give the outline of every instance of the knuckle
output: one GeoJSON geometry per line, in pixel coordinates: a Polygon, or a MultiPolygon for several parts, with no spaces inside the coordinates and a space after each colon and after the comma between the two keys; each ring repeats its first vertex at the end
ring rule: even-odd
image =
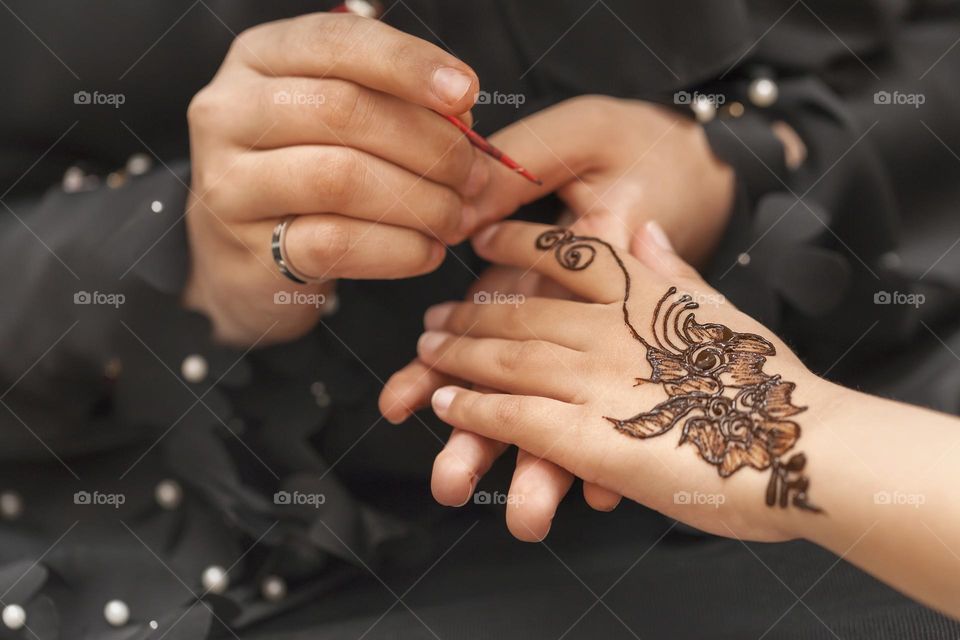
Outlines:
{"type": "Polygon", "coordinates": [[[187,117],[188,123],[191,127],[204,126],[218,121],[222,114],[222,103],[219,99],[216,91],[210,84],[195,94],[191,100],[187,108],[187,117]]]}
{"type": "Polygon", "coordinates": [[[472,146],[466,137],[462,135],[453,127],[449,127],[451,135],[457,136],[440,149],[441,155],[433,171],[443,182],[452,186],[460,186],[466,183],[469,176],[475,158],[472,146]]]}
{"type": "Polygon", "coordinates": [[[493,416],[496,422],[500,424],[518,424],[523,413],[524,405],[524,397],[508,395],[498,397],[493,401],[495,404],[493,412],[493,416]]]}
{"type": "Polygon", "coordinates": [[[314,228],[308,243],[310,257],[317,265],[328,266],[335,264],[344,258],[349,252],[352,246],[350,229],[346,226],[333,221],[332,223],[318,225],[314,228]]]}
{"type": "Polygon", "coordinates": [[[351,131],[359,120],[369,119],[370,106],[372,102],[367,94],[358,85],[343,81],[329,82],[329,86],[325,91],[325,97],[323,115],[323,121],[335,131],[351,131]]]}
{"type": "Polygon", "coordinates": [[[520,341],[509,343],[501,348],[497,354],[496,365],[503,374],[509,375],[516,374],[530,362],[535,361],[543,354],[543,348],[540,343],[533,341],[520,341]]]}
{"type": "Polygon", "coordinates": [[[310,177],[318,187],[322,199],[332,208],[342,208],[352,202],[357,195],[362,192],[366,177],[367,169],[362,157],[351,149],[343,148],[326,155],[317,165],[316,174],[310,177]]]}
{"type": "Polygon", "coordinates": [[[332,56],[336,56],[347,51],[353,44],[357,36],[356,31],[361,19],[350,14],[329,14],[319,13],[310,16],[298,23],[299,29],[295,37],[306,51],[323,51],[332,56]]]}

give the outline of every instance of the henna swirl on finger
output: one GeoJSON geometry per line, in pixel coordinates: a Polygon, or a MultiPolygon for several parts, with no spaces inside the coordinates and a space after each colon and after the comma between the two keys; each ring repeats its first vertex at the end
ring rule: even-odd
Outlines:
{"type": "Polygon", "coordinates": [[[542,233],[536,240],[537,250],[553,250],[557,261],[565,269],[582,270],[593,264],[599,245],[609,252],[624,275],[625,287],[622,307],[624,322],[632,337],[644,346],[651,371],[649,378],[636,378],[637,383],[660,383],[668,398],[649,410],[625,419],[605,417],[619,432],[642,439],[660,436],[682,424],[679,444],[694,444],[701,458],[715,467],[723,479],[745,467],[771,471],[764,500],[768,506],[793,507],[818,513],[823,511],[808,499],[809,479],[805,474],[806,455],[792,452],[801,434],[801,427],[791,418],[807,409],[793,405],[791,397],[797,385],[763,371],[767,358],[777,354],[772,342],[756,334],[735,332],[721,323],[698,323],[694,312],[701,306],[688,294],[678,295],[676,287],[670,287],[655,306],[650,325],[653,344],[649,343],[632,324],[627,303],[631,293],[631,274],[613,246],[597,238],[575,235],[567,229],[557,228],[542,233]]]}

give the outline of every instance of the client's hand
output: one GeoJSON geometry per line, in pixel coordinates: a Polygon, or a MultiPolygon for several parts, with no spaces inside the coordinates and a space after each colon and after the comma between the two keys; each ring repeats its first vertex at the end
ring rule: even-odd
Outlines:
{"type": "Polygon", "coordinates": [[[485,189],[471,201],[482,221],[494,222],[511,214],[522,205],[555,191],[574,215],[573,231],[597,237],[632,251],[645,224],[653,219],[663,228],[683,259],[698,265],[710,256],[729,220],[734,194],[734,170],[714,156],[703,128],[693,119],[652,103],[601,96],[582,96],[566,101],[525,118],[494,134],[490,140],[516,157],[545,182],[540,187],[502,172],[494,173],[485,189]]]}
{"type": "MultiPolygon", "coordinates": [[[[573,485],[574,475],[552,463],[519,450],[510,490],[511,499],[506,508],[506,525],[516,538],[526,541],[540,541],[548,534],[558,505],[573,485]]],[[[505,451],[509,445],[470,432],[454,429],[434,464],[431,481],[432,494],[439,503],[449,506],[464,506],[473,495],[479,480],[505,451]]],[[[407,419],[412,412],[428,405],[433,392],[446,384],[469,384],[428,365],[419,359],[415,360],[392,376],[383,389],[379,401],[381,411],[389,421],[398,424],[407,419]]],[[[503,266],[492,266],[469,288],[465,300],[483,303],[517,303],[529,297],[558,293],[556,285],[545,281],[536,272],[503,266]]],[[[611,511],[620,502],[620,496],[587,481],[583,486],[584,500],[599,511],[611,511]]],[[[430,312],[424,320],[427,329],[440,327],[438,315],[430,312]]]]}
{"type": "Polygon", "coordinates": [[[476,250],[491,262],[532,270],[550,278],[591,302],[530,298],[519,306],[449,303],[431,311],[433,330],[423,335],[417,350],[423,364],[450,376],[505,393],[484,393],[447,385],[433,394],[434,411],[451,426],[515,445],[586,480],[712,533],[764,540],[792,538],[791,520],[818,510],[815,458],[805,458],[801,424],[816,424],[818,409],[803,406],[832,393],[832,387],[813,376],[773,334],[726,303],[669,249],[665,239],[653,232],[639,245],[638,260],[604,242],[544,226],[510,222],[497,225],[475,239],[476,250]]]}

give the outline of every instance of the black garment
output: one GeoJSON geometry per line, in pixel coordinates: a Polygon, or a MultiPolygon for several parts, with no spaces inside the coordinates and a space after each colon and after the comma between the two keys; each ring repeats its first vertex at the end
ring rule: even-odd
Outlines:
{"type": "MultiPolygon", "coordinates": [[[[0,535],[0,601],[24,604],[30,630],[41,638],[231,637],[224,623],[245,637],[359,637],[425,637],[462,638],[558,636],[645,552],[670,525],[634,505],[611,517],[565,504],[544,547],[508,542],[494,505],[451,517],[428,498],[427,473],[446,431],[426,414],[397,429],[381,422],[375,402],[383,381],[412,356],[426,305],[460,296],[482,266],[465,245],[435,274],[399,282],[342,282],[339,311],[301,342],[244,353],[214,345],[206,321],[177,303],[189,267],[182,213],[190,171],[184,112],[191,96],[213,76],[234,34],[254,24],[329,7],[301,0],[59,4],[10,0],[0,32],[6,57],[0,163],[3,185],[0,379],[6,382],[0,414],[0,486],[22,497],[24,510],[0,535]],[[155,156],[154,169],[113,189],[104,178],[136,152],[155,156]],[[195,604],[207,565],[230,568],[231,588],[195,604]],[[164,478],[175,478],[186,494],[174,510],[157,506],[153,489],[164,478]],[[74,164],[102,179],[88,190],[63,192],[60,177],[74,164]],[[131,624],[112,630],[103,619],[102,606],[114,597],[130,605],[131,624]],[[281,575],[290,593],[277,603],[259,596],[260,582],[281,575]],[[75,103],[75,92],[124,95],[121,106],[75,103]],[[119,306],[75,303],[82,292],[124,295],[119,306]],[[201,356],[209,371],[189,383],[180,370],[189,356],[201,356]],[[323,505],[277,505],[276,494],[324,496],[323,505]],[[121,506],[82,504],[119,493],[126,499],[121,506]],[[374,624],[396,597],[411,602],[374,624]]],[[[449,48],[476,69],[486,90],[527,96],[524,108],[493,104],[476,107],[478,126],[486,134],[543,106],[586,92],[672,103],[676,91],[716,91],[747,104],[747,115],[707,125],[716,151],[736,166],[741,186],[735,217],[710,270],[712,282],[739,306],[774,327],[815,368],[843,382],[956,412],[960,369],[932,333],[960,350],[956,313],[960,252],[947,252],[958,232],[955,215],[960,168],[943,145],[960,148],[957,49],[938,59],[960,35],[957,2],[808,1],[566,2],[423,2],[392,5],[386,21],[449,48]],[[804,169],[788,173],[768,123],[777,118],[790,122],[810,148],[804,169]],[[757,110],[746,102],[749,80],[763,66],[778,80],[781,96],[774,108],[757,110]],[[872,304],[877,291],[925,292],[922,308],[872,304]],[[923,108],[874,104],[877,90],[925,93],[923,108]]],[[[832,637],[956,637],[958,627],[844,564],[809,544],[750,546],[723,540],[691,541],[671,530],[567,637],[704,637],[832,637]]],[[[526,214],[549,220],[554,202],[526,214]]],[[[495,474],[480,489],[506,490],[495,474]]]]}

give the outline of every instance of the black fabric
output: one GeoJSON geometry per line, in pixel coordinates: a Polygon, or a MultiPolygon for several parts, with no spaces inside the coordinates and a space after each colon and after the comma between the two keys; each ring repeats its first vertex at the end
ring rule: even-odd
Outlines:
{"type": "MultiPolygon", "coordinates": [[[[394,602],[403,592],[436,560],[438,565],[409,593],[411,606],[442,638],[556,637],[655,542],[670,524],[636,506],[604,516],[565,504],[544,547],[511,542],[502,527],[502,508],[478,508],[457,516],[431,503],[428,472],[447,430],[426,414],[396,428],[381,421],[375,401],[384,380],[412,357],[425,306],[460,296],[483,266],[465,245],[434,274],[401,282],[340,282],[340,310],[302,341],[246,353],[213,344],[206,319],[182,309],[179,297],[190,264],[182,209],[189,183],[189,147],[184,114],[189,100],[214,74],[235,33],[261,22],[328,8],[330,3],[284,0],[53,3],[11,0],[0,34],[7,65],[3,67],[0,238],[0,378],[5,382],[0,411],[0,487],[23,496],[24,513],[0,529],[0,593],[33,566],[10,593],[26,607],[31,630],[40,638],[232,638],[228,624],[245,637],[358,637],[394,602]],[[153,171],[113,189],[102,179],[138,151],[156,157],[153,171]],[[197,604],[202,570],[211,563],[230,567],[231,589],[197,604]],[[172,477],[184,487],[184,504],[170,512],[155,504],[154,487],[172,477]],[[59,180],[73,164],[101,178],[88,191],[63,193],[59,180]],[[290,594],[278,604],[262,599],[257,584],[271,573],[285,577],[290,594]],[[131,624],[109,629],[101,611],[111,597],[130,604],[131,624]],[[75,91],[124,94],[121,107],[75,104],[75,91]],[[198,353],[210,366],[202,383],[188,383],[180,373],[185,358],[198,353]],[[75,504],[76,492],[125,495],[120,507],[75,504]],[[73,304],[81,291],[124,295],[119,306],[73,304]],[[322,506],[276,504],[274,493],[325,495],[322,506]],[[475,520],[480,523],[443,556],[475,520]]],[[[716,152],[734,165],[741,183],[736,212],[708,275],[735,304],[773,326],[812,367],[850,385],[957,412],[960,369],[920,321],[959,352],[957,252],[947,251],[957,229],[960,171],[941,143],[960,149],[956,51],[924,73],[958,36],[958,3],[733,1],[729,2],[442,2],[411,0],[390,6],[387,22],[454,51],[478,71],[485,90],[524,94],[524,106],[484,104],[474,110],[479,130],[487,134],[532,111],[575,95],[597,93],[669,103],[675,91],[715,88],[742,99],[754,66],[773,72],[782,96],[776,105],[733,123],[716,152]],[[774,151],[760,155],[774,173],[765,177],[732,133],[754,145],[774,118],[791,123],[811,150],[804,168],[787,174],[774,151]],[[921,121],[910,108],[874,104],[874,92],[915,85],[927,94],[921,121]],[[872,305],[877,290],[923,291],[931,302],[919,308],[872,305]]],[[[738,542],[688,538],[671,530],[604,599],[627,626],[598,604],[567,637],[664,637],[834,637],[954,638],[959,628],[845,564],[809,545],[750,546],[767,567],[738,542]]],[[[400,603],[366,637],[434,637],[400,603]]],[[[509,470],[502,464],[481,488],[504,491],[509,470]]],[[[546,221],[557,214],[552,200],[521,214],[546,221]]]]}

